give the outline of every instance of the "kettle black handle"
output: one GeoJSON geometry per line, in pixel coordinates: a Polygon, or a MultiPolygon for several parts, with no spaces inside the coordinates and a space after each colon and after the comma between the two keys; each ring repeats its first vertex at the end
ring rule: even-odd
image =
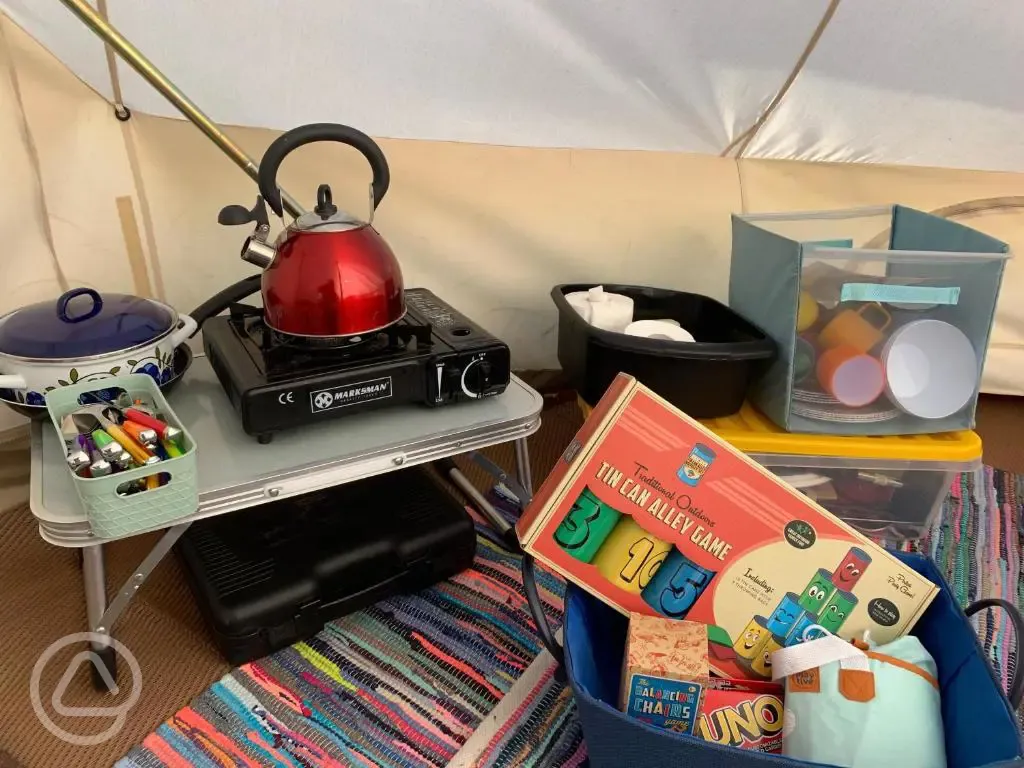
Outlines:
{"type": "Polygon", "coordinates": [[[291,151],[305,144],[322,141],[332,141],[346,144],[360,151],[370,164],[373,174],[372,188],[374,210],[378,206],[388,190],[390,179],[388,163],[381,149],[373,139],[359,130],[344,125],[332,123],[318,123],[298,127],[283,134],[270,145],[261,159],[258,179],[260,192],[267,203],[278,216],[283,216],[281,195],[277,185],[277,174],[280,164],[291,151]]]}

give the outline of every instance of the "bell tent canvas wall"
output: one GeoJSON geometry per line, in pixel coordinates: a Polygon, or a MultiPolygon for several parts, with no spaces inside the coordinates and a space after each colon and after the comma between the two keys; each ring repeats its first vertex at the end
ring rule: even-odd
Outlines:
{"type": "MultiPolygon", "coordinates": [[[[949,215],[1024,249],[1024,46],[1024,7],[1006,0],[776,0],[771,3],[686,0],[491,0],[485,3],[432,0],[217,0],[105,0],[99,11],[256,159],[280,131],[311,121],[350,123],[378,138],[391,164],[392,186],[374,221],[400,258],[408,285],[426,285],[510,344],[517,368],[556,367],[556,317],[547,292],[559,281],[621,281],[685,289],[724,298],[728,287],[731,212],[824,209],[896,202],[949,215]]],[[[56,0],[0,0],[0,152],[6,174],[0,192],[4,254],[0,268],[0,312],[49,298],[74,285],[154,296],[184,311],[255,269],[237,258],[244,231],[216,225],[217,211],[227,203],[252,203],[256,186],[56,0]],[[131,108],[131,120],[117,121],[112,102],[131,108]]],[[[341,206],[363,215],[370,172],[354,150],[315,144],[290,156],[279,177],[283,187],[308,205],[319,182],[330,182],[341,206]]],[[[983,381],[988,392],[1024,394],[1024,265],[1009,262],[983,381]]],[[[18,416],[2,412],[0,430],[19,424],[18,416]]]]}

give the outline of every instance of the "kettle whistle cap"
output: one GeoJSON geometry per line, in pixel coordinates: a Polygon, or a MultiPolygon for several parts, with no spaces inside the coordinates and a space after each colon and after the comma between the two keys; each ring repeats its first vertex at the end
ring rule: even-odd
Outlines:
{"type": "Polygon", "coordinates": [[[313,211],[324,221],[329,219],[338,212],[337,206],[333,204],[333,197],[331,189],[328,184],[320,184],[317,190],[317,204],[313,211]]]}

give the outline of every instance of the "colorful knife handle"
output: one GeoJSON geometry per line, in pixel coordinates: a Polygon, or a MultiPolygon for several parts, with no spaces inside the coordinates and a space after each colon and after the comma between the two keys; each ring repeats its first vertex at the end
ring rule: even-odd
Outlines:
{"type": "MultiPolygon", "coordinates": [[[[89,468],[91,477],[95,478],[104,477],[111,474],[113,471],[113,465],[109,462],[101,457],[91,464],[89,468]]],[[[96,456],[100,456],[98,452],[96,456]]]]}
{"type": "Polygon", "coordinates": [[[182,456],[183,452],[175,442],[171,440],[162,440],[161,445],[166,452],[169,458],[176,458],[182,456]]]}
{"type": "Polygon", "coordinates": [[[157,431],[153,429],[132,421],[126,420],[119,426],[126,432],[137,442],[145,447],[150,448],[157,442],[158,438],[157,431]]]}
{"type": "Polygon", "coordinates": [[[67,463],[73,472],[77,473],[89,465],[90,461],[88,454],[80,449],[76,448],[67,455],[67,463]]]}
{"type": "Polygon", "coordinates": [[[104,430],[119,443],[124,450],[130,454],[133,460],[143,465],[159,462],[159,458],[137,443],[123,430],[119,426],[112,424],[107,424],[104,430]]]}
{"type": "Polygon", "coordinates": [[[122,451],[120,445],[112,436],[102,429],[96,429],[91,434],[92,439],[105,458],[109,460],[119,455],[122,451]]]}
{"type": "Polygon", "coordinates": [[[143,411],[136,408],[129,408],[124,411],[125,418],[149,428],[155,430],[160,437],[164,437],[165,432],[168,428],[168,424],[143,411]]]}

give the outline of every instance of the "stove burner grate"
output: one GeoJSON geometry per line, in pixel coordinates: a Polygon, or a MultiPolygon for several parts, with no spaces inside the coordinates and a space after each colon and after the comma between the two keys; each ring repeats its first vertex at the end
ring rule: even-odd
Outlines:
{"type": "Polygon", "coordinates": [[[403,320],[380,331],[357,337],[300,337],[273,331],[264,322],[262,308],[239,304],[231,306],[230,321],[240,338],[252,344],[258,349],[268,376],[276,378],[333,367],[413,352],[432,345],[432,326],[428,323],[416,324],[403,320]]]}
{"type": "Polygon", "coordinates": [[[319,350],[337,350],[341,349],[352,350],[361,350],[365,347],[381,348],[382,337],[385,345],[389,340],[381,332],[360,336],[330,337],[320,337],[312,336],[306,337],[292,335],[266,328],[265,336],[271,345],[281,345],[302,351],[319,350]]]}

